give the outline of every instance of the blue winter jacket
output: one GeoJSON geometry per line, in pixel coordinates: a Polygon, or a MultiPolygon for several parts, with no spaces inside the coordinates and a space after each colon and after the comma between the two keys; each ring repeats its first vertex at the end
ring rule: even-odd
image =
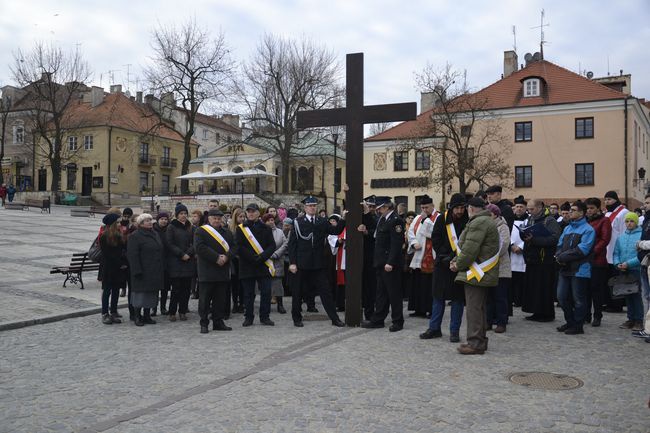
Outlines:
{"type": "Polygon", "coordinates": [[[572,276],[584,278],[591,278],[591,255],[595,240],[595,231],[587,221],[585,217],[579,220],[570,222],[564,229],[558,241],[556,253],[556,259],[560,266],[560,274],[564,276],[572,276]]]}
{"type": "Polygon", "coordinates": [[[638,270],[640,267],[640,262],[637,255],[636,244],[641,239],[642,230],[639,226],[633,230],[627,230],[618,237],[615,246],[613,257],[613,264],[616,265],[623,263],[627,263],[628,268],[628,272],[632,270],[638,270]]]}

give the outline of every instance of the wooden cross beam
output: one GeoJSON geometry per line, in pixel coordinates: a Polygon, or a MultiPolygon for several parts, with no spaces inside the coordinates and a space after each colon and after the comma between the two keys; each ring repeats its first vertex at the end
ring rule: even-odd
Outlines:
{"type": "Polygon", "coordinates": [[[356,230],[362,220],[362,209],[359,205],[363,198],[363,140],[364,124],[412,120],[416,118],[417,106],[415,102],[410,103],[364,106],[363,99],[363,52],[346,55],[346,108],[305,111],[298,112],[297,123],[298,128],[337,126],[344,125],[346,129],[346,182],[349,188],[346,201],[349,213],[346,218],[347,231],[346,236],[346,312],[345,321],[348,326],[360,326],[362,313],[361,307],[363,261],[363,235],[356,230]]]}

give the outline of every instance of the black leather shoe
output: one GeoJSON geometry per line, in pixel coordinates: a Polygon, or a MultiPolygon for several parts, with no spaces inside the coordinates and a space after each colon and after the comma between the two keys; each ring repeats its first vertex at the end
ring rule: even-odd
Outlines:
{"type": "Polygon", "coordinates": [[[453,343],[457,343],[461,341],[460,340],[459,333],[457,332],[453,332],[450,334],[449,341],[453,343]]]}
{"type": "Polygon", "coordinates": [[[345,323],[339,319],[337,319],[332,321],[332,325],[338,327],[345,327],[345,323]]]}
{"type": "Polygon", "coordinates": [[[594,327],[599,327],[601,324],[601,318],[599,317],[594,317],[591,323],[591,326],[594,327]]]}
{"type": "Polygon", "coordinates": [[[570,327],[568,324],[564,324],[564,325],[558,327],[555,329],[559,332],[563,332],[567,331],[570,327]]]}
{"type": "Polygon", "coordinates": [[[277,308],[277,312],[280,314],[286,314],[286,309],[282,306],[284,305],[278,305],[277,308]]]}
{"type": "Polygon", "coordinates": [[[428,329],[423,333],[419,335],[420,339],[428,339],[441,338],[442,334],[440,330],[436,330],[428,329]]]}
{"type": "Polygon", "coordinates": [[[135,325],[140,327],[144,326],[144,321],[143,323],[142,317],[138,316],[136,316],[135,321],[135,325]]]}
{"type": "Polygon", "coordinates": [[[374,329],[383,328],[385,324],[381,323],[374,323],[370,321],[363,321],[361,325],[362,328],[370,329],[374,329]]]}
{"type": "Polygon", "coordinates": [[[297,327],[304,327],[304,325],[302,321],[302,320],[298,321],[294,321],[294,326],[297,327]]]}
{"type": "Polygon", "coordinates": [[[244,322],[242,324],[243,327],[248,327],[253,325],[253,319],[246,318],[244,322]]]}
{"type": "Polygon", "coordinates": [[[232,328],[228,326],[222,321],[221,321],[217,323],[213,323],[213,330],[218,331],[230,331],[233,329],[232,328]]]}
{"type": "Polygon", "coordinates": [[[584,332],[583,328],[569,328],[563,333],[566,335],[575,335],[584,334],[584,332]]]}
{"type": "Polygon", "coordinates": [[[315,307],[310,307],[312,308],[307,308],[307,312],[313,313],[317,313],[320,311],[315,307]]]}
{"type": "Polygon", "coordinates": [[[209,331],[207,326],[201,326],[201,328],[200,333],[203,334],[207,334],[209,331]]]}
{"type": "Polygon", "coordinates": [[[402,330],[403,329],[403,325],[392,324],[389,328],[389,332],[397,332],[402,330]]]}
{"type": "Polygon", "coordinates": [[[269,318],[263,318],[265,319],[260,319],[260,323],[263,325],[268,326],[273,326],[276,324],[269,318]]]}

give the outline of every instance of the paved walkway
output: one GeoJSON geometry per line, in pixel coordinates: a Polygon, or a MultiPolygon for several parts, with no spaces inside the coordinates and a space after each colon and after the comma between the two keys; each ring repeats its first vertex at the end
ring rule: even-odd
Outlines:
{"type": "MultiPolygon", "coordinates": [[[[622,314],[606,315],[601,329],[586,327],[586,335],[569,337],[554,331],[558,323],[529,323],[517,312],[505,334],[490,334],[489,351],[485,356],[466,357],[456,354],[456,346],[444,339],[423,341],[417,337],[426,327],[426,319],[407,319],[404,332],[333,328],[328,321],[305,321],[305,328],[294,328],[288,315],[271,314],[277,326],[241,328],[241,314],[229,321],[234,330],[200,335],[196,313],[190,313],[188,322],[160,322],[137,329],[132,323],[106,326],[94,315],[0,332],[0,432],[373,432],[516,432],[647,433],[650,429],[648,357],[650,345],[616,327],[624,318],[622,314]],[[553,391],[531,389],[508,381],[510,373],[540,371],[575,376],[585,383],[575,390],[553,391]]],[[[15,222],[17,212],[0,210],[3,299],[2,317],[9,317],[8,309],[23,308],[24,316],[38,311],[39,302],[50,313],[56,308],[70,312],[78,302],[97,303],[98,288],[88,288],[81,296],[76,288],[60,289],[60,280],[48,285],[46,267],[74,252],[85,250],[100,221],[72,219],[64,215],[40,216],[34,211],[15,222]],[[16,265],[27,273],[5,280],[6,271],[16,265]],[[12,262],[3,260],[9,250],[12,262]]]]}

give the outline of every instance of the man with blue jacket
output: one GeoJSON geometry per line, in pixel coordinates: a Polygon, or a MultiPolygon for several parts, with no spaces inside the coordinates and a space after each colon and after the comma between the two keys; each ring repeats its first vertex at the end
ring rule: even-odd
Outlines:
{"type": "Polygon", "coordinates": [[[592,249],[595,241],[595,232],[585,218],[587,208],[585,203],[576,200],[571,206],[569,212],[569,223],[564,229],[559,239],[555,257],[559,266],[559,272],[557,290],[557,297],[564,314],[566,323],[556,329],[569,335],[584,334],[583,326],[587,312],[587,294],[591,272],[590,262],[592,249]]]}

